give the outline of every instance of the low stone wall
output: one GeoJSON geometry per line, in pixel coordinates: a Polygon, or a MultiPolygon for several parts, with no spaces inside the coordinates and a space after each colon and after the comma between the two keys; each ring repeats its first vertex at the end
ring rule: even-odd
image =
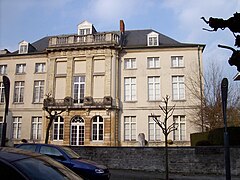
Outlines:
{"type": "MultiPolygon", "coordinates": [[[[99,163],[104,164],[111,169],[125,169],[138,170],[155,171],[164,172],[165,166],[165,147],[70,147],[82,156],[83,158],[90,159],[99,163]]],[[[189,174],[210,174],[223,175],[225,174],[224,159],[224,147],[169,147],[169,169],[170,173],[189,174]]],[[[231,174],[233,175],[240,176],[240,147],[236,147],[230,149],[231,155],[231,174]]]]}

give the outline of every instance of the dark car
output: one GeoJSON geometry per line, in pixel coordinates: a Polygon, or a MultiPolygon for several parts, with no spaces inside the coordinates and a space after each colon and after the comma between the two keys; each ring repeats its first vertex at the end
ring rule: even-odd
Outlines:
{"type": "Polygon", "coordinates": [[[89,160],[83,159],[74,151],[71,149],[67,147],[54,145],[52,144],[35,144],[28,143],[24,144],[20,144],[15,147],[18,148],[35,152],[42,154],[48,155],[49,156],[61,163],[85,179],[92,179],[107,180],[110,178],[110,174],[109,170],[106,166],[97,164],[98,163],[89,160]]]}
{"type": "Polygon", "coordinates": [[[58,162],[44,155],[23,150],[14,148],[5,147],[1,147],[0,150],[0,171],[1,179],[5,179],[30,180],[63,180],[67,179],[72,180],[81,180],[82,178],[80,177],[72,171],[64,166],[58,162]]]}

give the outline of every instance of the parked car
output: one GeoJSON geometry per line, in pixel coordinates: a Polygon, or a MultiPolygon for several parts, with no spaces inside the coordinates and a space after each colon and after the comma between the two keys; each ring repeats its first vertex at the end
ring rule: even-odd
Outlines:
{"type": "Polygon", "coordinates": [[[51,144],[37,144],[28,143],[24,144],[20,144],[15,147],[18,148],[35,152],[42,154],[48,155],[49,156],[61,163],[67,167],[72,170],[83,178],[93,180],[91,179],[103,180],[107,180],[110,178],[110,174],[109,170],[106,166],[97,164],[98,163],[89,160],[83,159],[74,151],[70,148],[62,146],[59,146],[51,144]]]}
{"type": "Polygon", "coordinates": [[[29,180],[63,180],[67,179],[72,180],[81,180],[83,179],[69,169],[58,162],[44,155],[23,150],[14,148],[6,147],[0,147],[0,171],[1,179],[6,179],[29,180]]]}

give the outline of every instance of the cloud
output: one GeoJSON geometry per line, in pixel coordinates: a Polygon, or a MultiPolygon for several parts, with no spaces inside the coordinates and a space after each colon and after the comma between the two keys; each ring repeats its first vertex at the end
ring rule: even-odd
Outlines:
{"type": "Polygon", "coordinates": [[[240,0],[231,0],[231,2],[228,0],[205,0],[197,1],[189,0],[186,4],[186,0],[171,1],[165,0],[164,3],[164,7],[172,10],[174,14],[177,18],[177,22],[176,27],[181,32],[181,41],[193,42],[202,43],[207,45],[205,49],[203,58],[204,64],[204,68],[207,69],[209,64],[212,61],[216,61],[219,65],[224,67],[230,76],[236,72],[235,67],[229,67],[228,60],[232,53],[231,51],[223,49],[217,47],[218,44],[222,44],[234,47],[234,43],[235,39],[231,32],[227,28],[224,30],[220,30],[220,29],[216,32],[212,32],[202,31],[202,27],[210,29],[208,25],[199,18],[204,17],[207,19],[210,17],[215,17],[220,18],[227,19],[240,9],[240,0]]]}

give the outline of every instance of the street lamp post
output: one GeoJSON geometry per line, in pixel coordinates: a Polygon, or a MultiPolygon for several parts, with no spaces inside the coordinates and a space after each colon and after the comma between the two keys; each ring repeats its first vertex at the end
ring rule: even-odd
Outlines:
{"type": "Polygon", "coordinates": [[[224,150],[225,160],[225,164],[226,180],[231,180],[231,176],[230,161],[230,153],[229,142],[229,138],[227,130],[227,118],[226,114],[227,102],[228,84],[228,79],[226,78],[225,77],[222,81],[221,85],[222,101],[223,118],[224,122],[224,150]]]}

